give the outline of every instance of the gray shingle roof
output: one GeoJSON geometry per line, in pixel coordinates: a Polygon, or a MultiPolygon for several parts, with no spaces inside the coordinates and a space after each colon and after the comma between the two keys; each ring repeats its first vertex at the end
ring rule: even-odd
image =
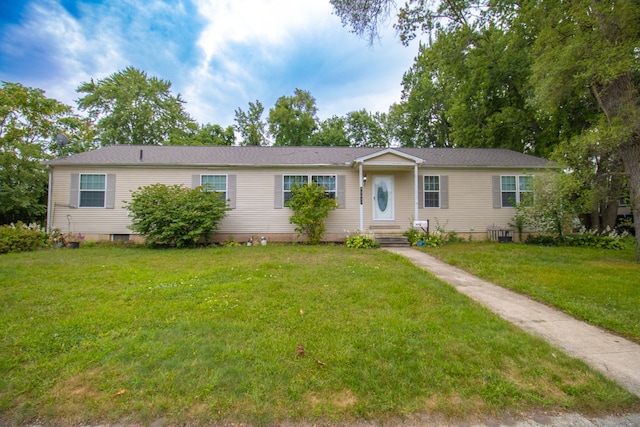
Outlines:
{"type": "MultiPolygon", "coordinates": [[[[62,158],[51,160],[48,164],[54,166],[65,165],[88,166],[129,166],[133,165],[182,166],[343,166],[351,165],[355,159],[385,150],[384,148],[328,147],[285,147],[195,146],[142,146],[114,145],[62,158]]],[[[548,160],[541,158],[505,149],[461,148],[396,148],[397,151],[423,159],[425,166],[447,167],[505,167],[538,168],[550,166],[548,160]]]]}

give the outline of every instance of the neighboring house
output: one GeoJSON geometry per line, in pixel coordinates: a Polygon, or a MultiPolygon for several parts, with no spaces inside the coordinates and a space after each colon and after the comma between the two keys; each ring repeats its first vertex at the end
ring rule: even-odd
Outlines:
{"type": "Polygon", "coordinates": [[[231,236],[238,241],[263,236],[272,241],[296,241],[300,239],[289,220],[291,212],[286,206],[293,184],[314,181],[325,186],[328,195],[337,199],[339,207],[330,213],[326,223],[325,241],[340,241],[358,229],[376,234],[400,234],[408,229],[415,220],[429,220],[431,233],[437,228],[482,240],[491,226],[507,228],[515,213],[514,204],[530,189],[531,177],[549,167],[548,160],[504,149],[393,148],[310,147],[148,146],[119,145],[106,147],[48,162],[50,173],[48,212],[49,228],[83,233],[90,239],[129,240],[131,218],[122,203],[131,199],[131,193],[141,187],[156,183],[193,187],[203,185],[214,187],[227,200],[231,209],[219,225],[214,241],[221,241],[231,236]]]}

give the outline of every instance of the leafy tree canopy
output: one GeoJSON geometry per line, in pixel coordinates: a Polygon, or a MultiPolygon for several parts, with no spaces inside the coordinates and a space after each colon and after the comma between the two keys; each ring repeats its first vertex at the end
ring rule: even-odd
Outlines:
{"type": "Polygon", "coordinates": [[[219,125],[209,124],[200,126],[191,138],[187,142],[188,145],[200,145],[204,146],[217,145],[232,146],[235,142],[235,135],[233,127],[229,126],[226,129],[219,125]]]}
{"type": "Polygon", "coordinates": [[[61,155],[83,151],[90,147],[92,134],[87,122],[75,115],[70,107],[45,96],[44,91],[23,86],[17,83],[3,82],[0,88],[0,224],[22,221],[28,223],[43,220],[46,212],[47,173],[43,161],[51,158],[54,154],[61,155]],[[66,135],[67,144],[58,146],[56,139],[57,134],[66,135]]]}
{"type": "Polygon", "coordinates": [[[146,73],[135,68],[129,67],[104,79],[82,83],[77,89],[78,93],[86,94],[77,101],[80,109],[88,112],[92,120],[97,121],[98,135],[102,145],[125,144],[139,145],[182,144],[197,127],[193,120],[183,109],[184,102],[179,95],[175,96],[170,93],[171,83],[156,77],[148,77],[146,73]]]}
{"type": "Polygon", "coordinates": [[[289,97],[285,96],[280,97],[276,102],[274,107],[270,110],[268,120],[270,133],[274,136],[274,145],[283,146],[302,146],[311,144],[311,137],[318,125],[316,101],[311,95],[310,92],[299,89],[295,89],[294,95],[289,97]]]}
{"type": "Polygon", "coordinates": [[[350,146],[357,147],[385,147],[389,145],[389,140],[385,131],[385,117],[379,114],[373,115],[365,110],[359,110],[347,114],[346,123],[347,121],[347,135],[350,142],[350,146]]]}
{"type": "Polygon", "coordinates": [[[346,129],[346,123],[344,118],[336,116],[333,116],[321,122],[312,136],[310,145],[319,146],[349,146],[349,142],[346,129]]]}
{"type": "MultiPolygon", "coordinates": [[[[415,72],[404,79],[414,93],[407,92],[410,101],[428,100],[423,119],[432,127],[425,129],[435,135],[461,141],[484,141],[490,145],[506,139],[515,142],[520,136],[526,149],[534,141],[536,150],[543,155],[561,139],[568,140],[579,134],[583,143],[600,148],[593,158],[611,157],[609,178],[616,176],[616,158],[621,159],[629,186],[636,230],[637,255],[640,260],[640,51],[638,45],[640,38],[640,3],[636,1],[614,0],[607,2],[587,0],[567,1],[548,0],[504,1],[482,1],[455,0],[440,2],[409,0],[398,11],[393,0],[331,0],[337,15],[358,34],[369,36],[371,41],[378,33],[378,26],[397,11],[396,30],[405,44],[420,34],[426,34],[431,48],[441,43],[464,41],[467,34],[473,36],[470,42],[451,50],[439,46],[429,53],[425,76],[415,72]],[[451,73],[447,66],[464,65],[467,73],[451,73]],[[446,107],[446,115],[439,114],[439,103],[446,107]],[[439,55],[448,52],[444,66],[439,55]],[[547,135],[537,133],[536,127],[543,129],[547,135]],[[592,99],[598,108],[594,115],[592,99]],[[453,85],[446,82],[453,75],[453,85]],[[446,129],[446,133],[432,132],[446,129]]],[[[420,105],[410,105],[404,110],[406,122],[415,123],[419,118],[420,105]]]]}
{"type": "Polygon", "coordinates": [[[250,102],[248,111],[246,112],[239,108],[235,112],[235,119],[236,123],[235,128],[241,135],[241,140],[240,144],[246,146],[261,146],[269,144],[266,129],[266,125],[262,118],[264,107],[257,99],[255,103],[250,102]]]}

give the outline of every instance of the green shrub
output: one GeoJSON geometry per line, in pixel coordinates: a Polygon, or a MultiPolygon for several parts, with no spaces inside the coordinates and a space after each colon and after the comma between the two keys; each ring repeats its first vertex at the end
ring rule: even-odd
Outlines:
{"type": "Polygon", "coordinates": [[[220,243],[221,246],[224,247],[236,247],[241,246],[241,244],[235,240],[233,236],[229,235],[226,240],[220,243]]]}
{"type": "Polygon", "coordinates": [[[403,233],[403,236],[407,237],[408,240],[412,247],[418,245],[418,242],[423,241],[424,237],[425,239],[427,235],[424,231],[415,227],[411,226],[408,230],[403,233]]]}
{"type": "Polygon", "coordinates": [[[605,249],[618,250],[624,249],[624,244],[623,240],[626,236],[626,233],[619,234],[614,229],[613,231],[608,229],[601,232],[594,230],[587,230],[583,228],[579,233],[558,237],[547,235],[542,235],[536,236],[530,235],[524,243],[529,244],[547,246],[563,246],[586,247],[605,249]]]}
{"type": "Polygon", "coordinates": [[[290,218],[290,223],[297,225],[295,229],[297,232],[306,236],[310,244],[318,244],[322,239],[325,229],[325,221],[330,211],[336,209],[338,205],[336,200],[326,196],[326,192],[324,187],[314,182],[300,186],[295,185],[292,189],[292,196],[286,205],[294,212],[290,218]]]}
{"type": "Polygon", "coordinates": [[[587,230],[583,228],[580,233],[568,235],[566,236],[565,241],[568,246],[590,247],[595,248],[619,250],[624,249],[624,245],[622,240],[626,235],[626,233],[620,234],[613,230],[607,229],[601,232],[594,230],[587,230]]]}
{"type": "MultiPolygon", "coordinates": [[[[412,226],[402,234],[407,238],[411,246],[434,247],[442,246],[445,242],[442,236],[444,234],[431,234],[429,235],[421,229],[412,226]]],[[[460,241],[454,231],[446,234],[447,242],[451,243],[460,241]]]]}
{"type": "Polygon", "coordinates": [[[223,219],[228,209],[226,202],[219,194],[213,191],[204,191],[202,187],[186,188],[181,185],[172,185],[155,184],[138,189],[133,193],[131,202],[125,202],[125,208],[129,210],[132,217],[132,224],[130,229],[145,236],[148,244],[157,245],[168,245],[180,247],[193,246],[202,241],[207,244],[210,235],[216,231],[219,221],[223,219]]]}
{"type": "Polygon", "coordinates": [[[28,251],[32,251],[45,246],[46,241],[48,236],[40,227],[34,224],[28,225],[18,222],[17,224],[13,224],[0,226],[0,253],[6,253],[28,251]]]}
{"type": "Polygon", "coordinates": [[[380,246],[372,234],[362,233],[359,232],[349,237],[345,240],[345,246],[349,248],[362,249],[376,248],[380,246]]]}
{"type": "Polygon", "coordinates": [[[429,235],[429,236],[422,239],[422,245],[419,241],[417,245],[422,246],[432,247],[436,248],[441,246],[445,243],[441,236],[435,235],[429,235]]]}

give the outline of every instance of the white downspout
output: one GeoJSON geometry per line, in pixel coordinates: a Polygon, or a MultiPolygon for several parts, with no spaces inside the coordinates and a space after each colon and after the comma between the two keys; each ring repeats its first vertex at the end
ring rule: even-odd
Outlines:
{"type": "Polygon", "coordinates": [[[415,205],[414,216],[414,220],[419,220],[419,181],[419,177],[418,164],[416,163],[414,167],[414,195],[415,205]]]}
{"type": "Polygon", "coordinates": [[[363,206],[363,165],[361,162],[359,165],[359,190],[360,188],[359,195],[360,199],[359,210],[359,216],[360,214],[359,223],[359,227],[360,231],[364,231],[363,206]]]}
{"type": "Polygon", "coordinates": [[[51,233],[52,227],[51,222],[53,218],[52,205],[52,197],[53,175],[53,168],[49,165],[49,181],[48,185],[47,206],[47,224],[46,228],[48,233],[51,233]]]}

